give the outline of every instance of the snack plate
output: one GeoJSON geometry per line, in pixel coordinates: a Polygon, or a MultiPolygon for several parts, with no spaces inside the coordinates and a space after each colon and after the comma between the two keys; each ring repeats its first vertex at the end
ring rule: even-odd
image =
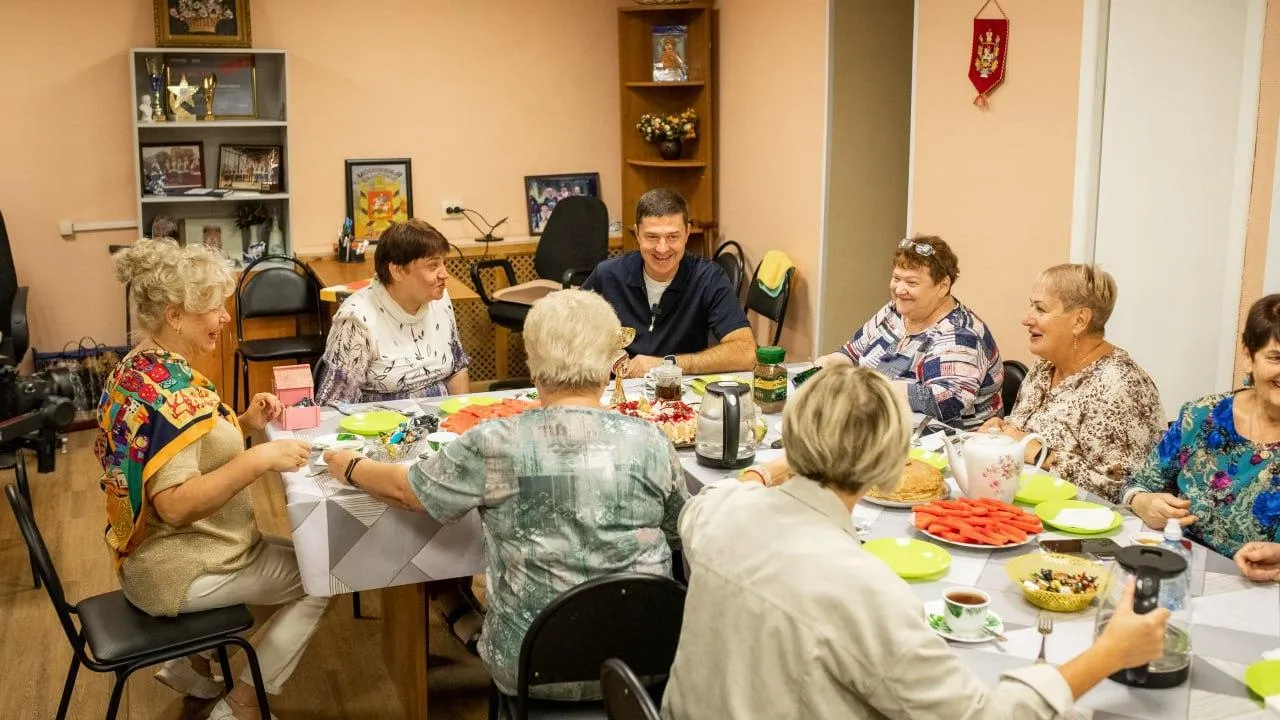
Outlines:
{"type": "Polygon", "coordinates": [[[870,504],[888,508],[901,509],[906,509],[925,504],[939,500],[949,500],[952,496],[952,492],[949,485],[944,484],[944,491],[941,496],[925,500],[904,501],[900,501],[877,498],[867,494],[860,499],[870,504]]]}
{"type": "Polygon", "coordinates": [[[914,527],[912,528],[917,532],[933,540],[950,545],[958,547],[987,550],[1002,550],[1020,547],[1032,543],[1037,543],[1041,533],[1029,534],[1026,540],[1018,543],[1010,543],[1003,545],[995,545],[975,543],[969,543],[954,541],[942,538],[923,529],[914,527]]]}

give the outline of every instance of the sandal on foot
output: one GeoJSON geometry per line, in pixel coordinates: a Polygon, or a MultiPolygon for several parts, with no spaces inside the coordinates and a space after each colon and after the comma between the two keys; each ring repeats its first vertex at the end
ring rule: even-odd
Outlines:
{"type": "MultiPolygon", "coordinates": [[[[229,699],[224,698],[211,710],[207,720],[235,720],[236,716],[231,706],[229,699]]],[[[278,720],[274,714],[270,714],[270,720],[278,720]]],[[[254,710],[257,707],[255,703],[254,710]]]]}
{"type": "Polygon", "coordinates": [[[223,683],[202,675],[197,672],[186,657],[181,657],[165,662],[155,674],[155,679],[177,692],[184,695],[201,699],[212,699],[217,697],[225,691],[223,683]]]}
{"type": "Polygon", "coordinates": [[[464,639],[458,631],[456,626],[459,621],[469,613],[474,612],[473,608],[466,604],[460,604],[445,617],[445,625],[449,632],[459,643],[463,645],[469,654],[479,657],[478,644],[481,632],[477,631],[472,633],[470,637],[464,639]]]}

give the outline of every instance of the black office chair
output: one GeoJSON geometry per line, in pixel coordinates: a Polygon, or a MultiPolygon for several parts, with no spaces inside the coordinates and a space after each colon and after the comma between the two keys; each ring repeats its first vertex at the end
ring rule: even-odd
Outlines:
{"type": "Polygon", "coordinates": [[[760,268],[758,263],[747,290],[746,305],[746,311],[753,311],[776,324],[771,344],[776,346],[780,339],[787,310],[795,269],[794,267],[788,269],[785,274],[780,291],[776,297],[769,295],[760,285],[758,281],[760,268]]]}
{"type": "Polygon", "coordinates": [[[326,337],[319,332],[323,321],[320,297],[321,284],[312,270],[296,258],[279,255],[269,255],[251,263],[243,272],[236,291],[236,348],[233,371],[233,404],[240,396],[240,383],[244,384],[242,409],[248,407],[250,397],[249,366],[251,362],[267,362],[288,359],[313,363],[324,353],[326,337]],[[280,317],[284,316],[311,317],[315,333],[290,337],[244,340],[243,323],[245,319],[280,317]]]}
{"type": "Polygon", "coordinates": [[[742,293],[742,286],[745,276],[745,254],[741,246],[735,241],[730,240],[723,243],[715,250],[711,259],[718,264],[726,274],[735,293],[735,297],[741,299],[742,293]]]}
{"type": "Polygon", "coordinates": [[[584,282],[589,273],[608,256],[608,213],[603,201],[597,198],[582,196],[570,196],[557,203],[538,242],[534,257],[534,268],[538,279],[517,285],[514,269],[506,258],[481,261],[472,266],[470,274],[474,288],[487,307],[492,322],[515,332],[521,332],[529,309],[533,302],[551,292],[584,282]],[[485,286],[482,271],[501,267],[507,280],[507,287],[490,292],[485,286]]]}
{"type": "Polygon", "coordinates": [[[667,577],[640,573],[622,573],[596,578],[564,592],[537,615],[524,638],[520,654],[516,697],[506,696],[491,685],[490,720],[502,718],[521,720],[552,718],[606,718],[603,702],[566,702],[529,699],[529,687],[553,683],[597,681],[603,664],[612,657],[622,660],[640,677],[666,676],[673,662],[683,619],[685,586],[667,577]]]}
{"type": "Polygon", "coordinates": [[[612,657],[602,665],[600,680],[605,710],[608,720],[660,720],[659,711],[649,693],[635,674],[623,661],[612,657]]]}
{"type": "Polygon", "coordinates": [[[1025,379],[1028,369],[1023,363],[1013,360],[1007,360],[1003,362],[1004,376],[1000,391],[1002,402],[1001,417],[1006,417],[1011,411],[1015,403],[1021,387],[1025,379]]]}
{"type": "Polygon", "coordinates": [[[5,492],[25,541],[35,561],[49,597],[73,651],[73,657],[65,682],[56,718],[62,720],[66,717],[79,668],[83,665],[96,672],[113,672],[116,676],[105,718],[111,720],[116,717],[126,680],[135,671],[173,659],[212,649],[217,649],[225,685],[229,691],[234,683],[226,651],[226,645],[237,645],[244,650],[253,677],[260,714],[264,719],[271,716],[256,653],[248,641],[239,635],[253,627],[253,618],[244,604],[172,617],[153,617],[132,606],[120,590],[86,598],[73,606],[67,602],[56,570],[28,503],[13,485],[7,485],[5,492]],[[79,617],[79,630],[72,618],[79,617]]]}
{"type": "Polygon", "coordinates": [[[20,364],[29,349],[30,341],[27,319],[27,305],[29,294],[29,287],[18,285],[9,238],[2,214],[0,214],[0,334],[0,354],[10,358],[14,364],[20,364]]]}
{"type": "Polygon", "coordinates": [[[492,382],[487,390],[492,391],[531,389],[535,386],[529,378],[509,378],[492,382]]]}

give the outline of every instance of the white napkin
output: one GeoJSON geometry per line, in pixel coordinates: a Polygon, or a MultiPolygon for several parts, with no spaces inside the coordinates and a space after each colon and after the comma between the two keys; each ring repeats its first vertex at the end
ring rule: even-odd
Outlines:
{"type": "Polygon", "coordinates": [[[1090,530],[1104,530],[1113,523],[1113,511],[1105,508],[1064,508],[1052,519],[1056,524],[1090,530]]]}

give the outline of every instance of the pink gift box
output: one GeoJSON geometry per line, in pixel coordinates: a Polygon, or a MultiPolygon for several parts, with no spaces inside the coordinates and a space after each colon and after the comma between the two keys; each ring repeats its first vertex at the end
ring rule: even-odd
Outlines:
{"type": "Polygon", "coordinates": [[[299,365],[281,366],[273,368],[273,392],[285,407],[280,417],[275,421],[280,428],[287,430],[307,429],[317,427],[320,423],[320,408],[314,405],[301,407],[293,407],[305,399],[314,400],[314,389],[310,367],[304,363],[299,365]]]}

